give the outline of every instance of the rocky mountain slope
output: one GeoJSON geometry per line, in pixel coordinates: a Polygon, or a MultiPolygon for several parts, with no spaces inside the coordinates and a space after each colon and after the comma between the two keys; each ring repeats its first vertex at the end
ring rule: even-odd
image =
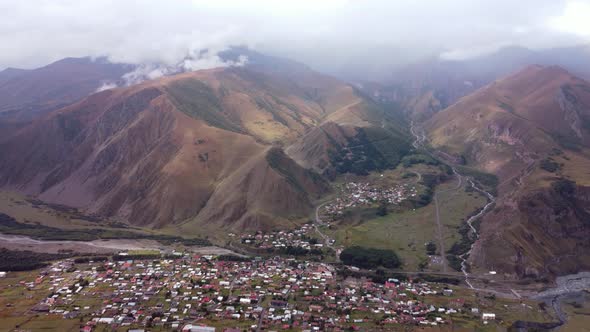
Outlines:
{"type": "Polygon", "coordinates": [[[503,271],[521,276],[539,276],[555,273],[563,273],[588,268],[587,238],[590,227],[588,196],[590,186],[590,83],[576,77],[559,67],[529,66],[523,70],[488,85],[436,114],[424,124],[432,146],[481,171],[498,176],[498,198],[495,209],[487,214],[481,226],[481,235],[471,256],[471,263],[480,268],[503,271]]]}
{"type": "MultiPolygon", "coordinates": [[[[208,229],[266,229],[306,221],[315,201],[329,190],[326,180],[308,168],[315,156],[305,155],[295,161],[282,151],[323,126],[346,126],[352,134],[362,128],[378,128],[396,138],[404,136],[380,118],[383,110],[358,94],[352,87],[337,80],[317,73],[302,65],[281,66],[282,62],[276,60],[271,67],[266,62],[246,68],[229,67],[179,74],[129,87],[102,91],[71,105],[42,116],[8,136],[0,144],[0,186],[4,189],[21,191],[36,196],[45,201],[77,207],[103,216],[127,219],[134,224],[155,227],[181,227],[197,233],[208,229]]],[[[407,140],[399,139],[400,146],[408,147],[407,140]]],[[[365,163],[369,156],[354,161],[365,163]]]]}

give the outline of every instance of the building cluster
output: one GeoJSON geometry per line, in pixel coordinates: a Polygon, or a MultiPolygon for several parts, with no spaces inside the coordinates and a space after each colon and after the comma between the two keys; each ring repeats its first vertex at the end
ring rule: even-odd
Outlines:
{"type": "Polygon", "coordinates": [[[414,185],[408,184],[401,184],[388,188],[380,188],[368,183],[362,183],[350,182],[345,184],[340,195],[336,200],[329,204],[325,205],[323,213],[332,218],[337,218],[343,214],[345,210],[359,207],[370,206],[379,203],[384,203],[394,205],[399,204],[406,199],[417,196],[417,191],[414,185]]]}
{"type": "Polygon", "coordinates": [[[253,234],[245,234],[241,235],[241,243],[244,245],[261,249],[271,249],[278,250],[290,247],[301,248],[307,250],[320,250],[325,246],[318,239],[314,228],[312,224],[305,224],[295,230],[275,231],[266,233],[262,232],[257,232],[253,234]]]}
{"type": "Polygon", "coordinates": [[[448,323],[453,315],[463,311],[462,301],[452,301],[444,296],[449,294],[440,284],[420,283],[390,279],[384,284],[375,283],[367,279],[338,276],[333,265],[277,257],[273,259],[245,261],[223,261],[211,256],[186,255],[175,259],[160,259],[95,262],[76,264],[69,260],[62,261],[43,271],[36,279],[26,283],[29,288],[48,291],[48,296],[31,309],[36,312],[62,315],[67,319],[79,319],[87,332],[103,324],[113,328],[141,328],[160,327],[168,329],[203,331],[226,331],[222,327],[232,326],[228,331],[259,330],[321,330],[340,331],[354,329],[364,330],[372,327],[393,324],[405,324],[434,326],[448,323]],[[434,305],[446,300],[447,306],[434,305]],[[428,303],[434,297],[439,299],[428,303]]]}

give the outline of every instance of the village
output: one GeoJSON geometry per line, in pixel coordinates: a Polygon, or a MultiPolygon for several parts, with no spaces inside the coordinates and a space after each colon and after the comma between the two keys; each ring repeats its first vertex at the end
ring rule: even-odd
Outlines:
{"type": "MultiPolygon", "coordinates": [[[[261,252],[276,253],[285,253],[289,251],[305,254],[319,255],[323,253],[323,249],[325,249],[325,244],[317,238],[317,233],[311,222],[301,226],[297,229],[285,231],[257,232],[253,234],[244,233],[240,237],[240,243],[247,247],[261,250],[261,252]]],[[[235,234],[230,234],[230,237],[235,237],[235,234]]]]}
{"type": "Polygon", "coordinates": [[[176,252],[159,258],[142,259],[134,256],[121,255],[115,260],[105,259],[76,261],[72,259],[60,261],[42,270],[28,281],[23,281],[12,287],[23,287],[31,291],[47,291],[47,296],[29,310],[38,315],[60,315],[64,319],[79,320],[83,332],[124,329],[132,331],[160,330],[195,331],[249,331],[272,330],[305,331],[339,331],[385,329],[389,326],[407,325],[414,326],[435,326],[453,323],[454,318],[491,321],[497,319],[493,313],[480,313],[477,308],[468,308],[464,299],[453,296],[453,290],[443,284],[419,282],[389,278],[383,285],[362,277],[344,277],[339,275],[334,265],[277,257],[271,259],[203,256],[176,252]]]}
{"type": "Polygon", "coordinates": [[[331,221],[335,220],[342,216],[346,210],[361,207],[367,207],[381,203],[392,205],[397,205],[409,198],[417,196],[417,190],[415,186],[410,184],[399,184],[393,187],[385,188],[380,188],[368,183],[358,182],[349,182],[343,185],[340,195],[332,202],[324,206],[323,214],[331,221]]]}

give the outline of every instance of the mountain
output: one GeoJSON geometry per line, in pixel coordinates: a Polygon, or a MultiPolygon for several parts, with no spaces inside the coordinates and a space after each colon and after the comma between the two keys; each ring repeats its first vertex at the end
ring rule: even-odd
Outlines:
{"type": "MultiPolygon", "coordinates": [[[[295,144],[319,127],[332,125],[349,127],[355,132],[362,128],[390,128],[378,115],[384,112],[380,107],[363,97],[352,87],[333,78],[319,74],[302,65],[282,66],[280,60],[273,60],[274,65],[269,67],[269,61],[261,61],[258,66],[231,67],[183,73],[127,87],[106,90],[89,96],[74,104],[39,117],[0,142],[0,186],[4,189],[21,191],[36,196],[44,201],[76,207],[102,216],[124,218],[136,225],[155,227],[168,227],[199,233],[220,230],[262,230],[304,222],[312,211],[315,201],[330,190],[326,179],[304,166],[310,161],[303,158],[294,161],[283,149],[295,144]]],[[[367,156],[349,163],[366,163],[367,156]]],[[[407,140],[398,141],[404,147],[409,146],[407,140]]],[[[384,158],[378,151],[373,157],[384,158]]]]}
{"type": "Polygon", "coordinates": [[[73,103],[93,93],[104,83],[120,81],[123,74],[131,70],[131,65],[113,64],[102,58],[95,59],[87,58],[66,58],[43,67],[30,70],[8,68],[0,72],[0,140],[16,130],[24,126],[38,116],[73,103]]]}
{"type": "Polygon", "coordinates": [[[26,109],[34,111],[40,111],[57,108],[78,100],[94,92],[106,81],[118,81],[124,73],[130,70],[129,65],[112,64],[105,59],[77,58],[66,58],[43,67],[31,70],[25,70],[8,68],[0,73],[0,112],[13,112],[26,109]]]}
{"type": "Polygon", "coordinates": [[[4,82],[13,78],[26,74],[29,71],[27,70],[15,68],[7,68],[1,71],[0,72],[0,82],[4,82]]]}
{"type": "Polygon", "coordinates": [[[590,233],[590,172],[590,83],[576,77],[561,67],[534,65],[492,83],[461,99],[451,106],[437,113],[424,123],[431,145],[457,160],[463,160],[467,166],[496,175],[498,179],[496,207],[485,217],[481,226],[481,235],[471,256],[472,263],[479,268],[504,271],[522,276],[540,276],[554,273],[559,274],[588,268],[588,237],[590,233]]]}
{"type": "Polygon", "coordinates": [[[588,60],[590,53],[590,45],[579,45],[581,46],[535,50],[517,46],[509,46],[487,55],[461,60],[453,60],[443,59],[439,57],[427,59],[411,65],[405,66],[394,71],[389,79],[377,84],[363,84],[369,94],[380,100],[392,101],[401,105],[414,121],[423,121],[436,112],[451,105],[461,98],[492,82],[529,65],[557,65],[583,78],[590,78],[590,67],[588,60]]]}

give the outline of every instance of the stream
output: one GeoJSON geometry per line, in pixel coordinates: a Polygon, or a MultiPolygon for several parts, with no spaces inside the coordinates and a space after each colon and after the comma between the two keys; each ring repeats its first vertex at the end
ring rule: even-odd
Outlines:
{"type": "MultiPolygon", "coordinates": [[[[477,230],[473,225],[474,222],[485,214],[495,202],[494,196],[490,193],[481,188],[471,179],[466,177],[467,180],[472,188],[482,194],[487,198],[487,204],[475,215],[470,217],[467,222],[476,240],[479,238],[479,234],[477,230]]],[[[474,240],[468,251],[460,256],[458,257],[462,260],[461,265],[461,271],[464,275],[466,284],[472,289],[476,289],[469,280],[469,274],[467,270],[467,260],[473,249],[475,244],[474,240]]],[[[410,130],[415,139],[413,146],[417,149],[424,146],[424,144],[427,139],[423,132],[418,133],[412,120],[410,130]]],[[[461,179],[462,175],[459,173],[454,165],[450,164],[453,173],[461,179]]]]}
{"type": "MultiPolygon", "coordinates": [[[[477,230],[473,225],[476,220],[484,215],[495,202],[494,196],[490,193],[480,188],[469,178],[468,181],[472,187],[472,188],[486,196],[488,200],[487,204],[475,215],[471,217],[466,221],[475,237],[475,240],[479,239],[479,234],[477,230]]],[[[467,260],[472,251],[476,241],[474,241],[473,241],[468,251],[459,257],[462,260],[461,265],[461,271],[465,276],[465,282],[471,289],[475,289],[469,279],[469,274],[467,270],[467,260]]],[[[452,166],[453,170],[456,169],[452,166]]]]}
{"type": "MultiPolygon", "coordinates": [[[[556,278],[556,286],[539,293],[530,298],[536,300],[543,301],[552,307],[559,321],[559,327],[567,322],[567,316],[562,307],[561,303],[565,300],[582,296],[584,292],[590,289],[590,272],[581,272],[576,274],[561,276],[556,278]]],[[[487,197],[488,202],[477,214],[469,218],[467,222],[476,240],[479,238],[479,234],[473,223],[487,213],[490,208],[495,202],[495,198],[492,194],[477,186],[475,182],[471,179],[467,178],[472,188],[487,197]]],[[[466,284],[472,289],[476,289],[470,281],[467,269],[467,260],[473,249],[476,241],[471,244],[469,251],[460,256],[461,262],[461,271],[464,275],[466,284]]],[[[416,148],[423,147],[427,139],[424,133],[418,133],[412,121],[410,130],[415,138],[413,145],[416,148]]],[[[455,167],[450,165],[454,173],[460,176],[455,167]]],[[[527,168],[528,170],[532,165],[527,168]]]]}

